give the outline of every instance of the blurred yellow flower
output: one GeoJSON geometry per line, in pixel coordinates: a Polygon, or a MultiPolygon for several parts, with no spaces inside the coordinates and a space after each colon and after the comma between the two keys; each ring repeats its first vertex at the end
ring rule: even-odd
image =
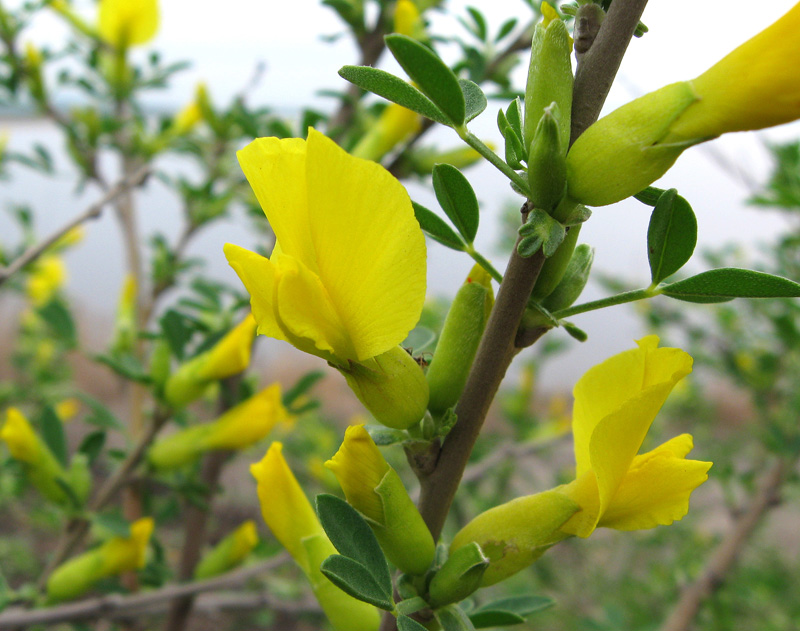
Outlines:
{"type": "Polygon", "coordinates": [[[121,49],[146,43],[154,37],[157,31],[159,22],[159,10],[157,0],[100,0],[98,23],[98,29],[103,40],[117,49],[121,49]]]}
{"type": "Polygon", "coordinates": [[[67,278],[67,272],[63,260],[55,255],[47,255],[42,257],[36,262],[30,275],[27,280],[26,293],[35,306],[41,306],[49,302],[54,295],[64,284],[67,278]]]}
{"type": "Polygon", "coordinates": [[[80,409],[80,401],[75,398],[67,398],[58,402],[55,407],[56,413],[63,423],[65,423],[73,419],[80,409]]]}
{"type": "Polygon", "coordinates": [[[247,557],[259,541],[255,521],[248,520],[223,539],[211,550],[205,554],[195,569],[194,578],[198,580],[210,578],[228,571],[240,565],[247,557]]]}
{"type": "Polygon", "coordinates": [[[399,105],[392,103],[385,108],[376,122],[371,126],[351,152],[352,156],[370,160],[379,161],[388,153],[397,146],[410,138],[421,129],[422,116],[399,105]]]}

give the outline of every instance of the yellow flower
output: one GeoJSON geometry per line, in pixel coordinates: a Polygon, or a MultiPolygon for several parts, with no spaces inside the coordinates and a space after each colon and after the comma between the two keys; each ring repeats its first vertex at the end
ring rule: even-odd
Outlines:
{"type": "Polygon", "coordinates": [[[53,296],[65,283],[67,276],[66,268],[62,259],[54,255],[46,255],[37,261],[27,281],[27,293],[34,305],[41,306],[49,302],[53,296]]]}
{"type": "Polygon", "coordinates": [[[158,29],[159,17],[158,4],[157,0],[101,0],[99,10],[99,31],[103,40],[118,49],[122,49],[132,46],[146,43],[154,37],[158,29]]]}
{"type": "Polygon", "coordinates": [[[58,402],[55,407],[55,410],[62,423],[66,423],[73,419],[80,409],[80,401],[75,398],[67,398],[58,402]]]}
{"type": "Polygon", "coordinates": [[[9,407],[6,412],[6,421],[0,432],[0,436],[5,442],[13,458],[29,464],[37,464],[45,457],[42,452],[45,448],[25,417],[17,408],[9,407]]]}
{"type": "Polygon", "coordinates": [[[394,32],[419,39],[425,37],[425,25],[421,18],[421,14],[415,3],[411,0],[397,0],[394,12],[394,32]]]}
{"type": "Polygon", "coordinates": [[[147,546],[154,526],[153,518],[142,518],[131,524],[129,537],[113,537],[96,548],[68,561],[56,569],[47,582],[47,590],[48,601],[53,602],[73,599],[87,591],[100,580],[145,567],[147,546]]]}
{"type": "Polygon", "coordinates": [[[573,430],[577,468],[575,481],[561,488],[561,492],[575,501],[583,509],[561,528],[566,533],[586,537],[596,528],[604,526],[622,530],[644,529],[672,523],[687,514],[690,493],[705,480],[711,463],[684,459],[692,447],[692,437],[686,434],[673,438],[650,452],[637,455],[651,424],[673,387],[692,370],[692,358],[682,350],[674,348],[658,348],[657,336],[648,336],[638,342],[638,348],[621,353],[590,369],[574,387],[573,430]]]}
{"type": "Polygon", "coordinates": [[[577,201],[596,206],[610,204],[635,194],[666,173],[685,149],[728,132],[760,129],[792,121],[800,117],[800,77],[791,61],[800,57],[800,3],[775,23],[739,47],[694,80],[671,84],[622,106],[590,127],[574,144],[567,157],[569,195],[577,201]]]}
{"type": "Polygon", "coordinates": [[[201,559],[194,572],[194,578],[200,580],[210,578],[228,571],[241,564],[247,557],[259,541],[254,520],[249,520],[241,524],[238,528],[223,539],[201,559]]]}
{"type": "Polygon", "coordinates": [[[306,575],[318,600],[330,622],[337,631],[376,631],[379,624],[379,614],[375,608],[349,596],[332,584],[320,571],[320,564],[336,551],[324,531],[311,505],[282,455],[282,445],[274,442],[262,460],[251,466],[251,472],[258,482],[257,490],[264,520],[278,540],[287,550],[306,575]]]}
{"type": "Polygon", "coordinates": [[[248,314],[244,320],[221,339],[216,345],[182,365],[168,380],[165,387],[165,396],[168,402],[176,406],[185,405],[199,397],[211,382],[229,377],[244,371],[250,363],[253,340],[256,328],[256,323],[252,315],[248,314]]]}
{"type": "Polygon", "coordinates": [[[362,424],[347,427],[344,440],[338,452],[325,464],[336,476],[346,496],[348,503],[366,517],[388,559],[400,570],[409,574],[422,575],[427,571],[434,557],[435,545],[431,534],[409,496],[398,474],[385,460],[362,424]]]}
{"type": "Polygon", "coordinates": [[[351,154],[356,157],[378,161],[398,145],[407,140],[421,129],[421,115],[399,105],[392,103],[385,108],[378,119],[370,128],[353,149],[351,154]]]}
{"type": "Polygon", "coordinates": [[[277,423],[283,422],[289,414],[282,404],[280,384],[274,383],[226,412],[214,422],[187,428],[160,440],[153,445],[148,454],[148,459],[151,464],[160,469],[167,469],[177,467],[193,461],[203,453],[210,450],[235,450],[247,448],[265,437],[277,423]]]}
{"type": "Polygon", "coordinates": [[[323,358],[339,370],[363,384],[359,397],[382,423],[409,426],[420,419],[427,403],[427,391],[421,392],[415,370],[422,376],[421,369],[397,346],[417,322],[424,302],[426,278],[425,243],[408,196],[401,184],[378,164],[350,156],[325,136],[310,128],[308,140],[259,138],[237,154],[241,165],[275,233],[277,242],[269,259],[235,245],[225,244],[225,256],[248,290],[259,333],[288,342],[303,351],[323,358]],[[398,396],[401,391],[414,399],[386,405],[400,418],[381,418],[374,407],[378,383],[382,390],[376,398],[398,396]]]}

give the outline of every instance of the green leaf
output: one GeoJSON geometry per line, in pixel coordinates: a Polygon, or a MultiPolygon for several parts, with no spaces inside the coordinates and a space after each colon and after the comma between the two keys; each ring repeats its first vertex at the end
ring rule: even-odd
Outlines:
{"type": "Polygon", "coordinates": [[[476,609],[475,612],[494,610],[500,610],[512,612],[522,616],[527,616],[533,613],[544,610],[551,607],[555,604],[554,600],[545,596],[513,596],[496,600],[485,604],[476,609]]]}
{"type": "Polygon", "coordinates": [[[81,500],[78,497],[70,484],[66,480],[61,477],[56,477],[54,480],[66,497],[69,503],[70,508],[76,510],[80,510],[82,506],[81,500]]]}
{"type": "Polygon", "coordinates": [[[84,393],[79,393],[78,398],[91,409],[91,413],[83,419],[83,422],[91,424],[101,428],[112,428],[120,430],[124,429],[124,425],[120,422],[108,408],[92,397],[84,393]]]}
{"type": "Polygon", "coordinates": [[[479,205],[473,189],[464,175],[454,166],[447,164],[437,164],[434,168],[432,174],[433,187],[438,201],[448,217],[467,243],[471,245],[477,233],[479,222],[479,205]]]}
{"type": "Polygon", "coordinates": [[[426,628],[419,623],[405,615],[400,615],[397,619],[397,625],[398,631],[427,631],[426,628]]]}
{"type": "Polygon", "coordinates": [[[428,607],[428,604],[422,597],[416,596],[397,603],[396,608],[399,613],[407,616],[417,612],[428,607]]]}
{"type": "Polygon", "coordinates": [[[667,191],[655,187],[649,186],[633,196],[642,203],[649,206],[654,207],[662,194],[667,191]]]}
{"type": "Polygon", "coordinates": [[[467,614],[459,607],[455,605],[451,605],[437,610],[436,609],[435,616],[444,631],[474,631],[475,628],[467,614]]]}
{"type": "Polygon", "coordinates": [[[485,94],[477,84],[467,79],[459,79],[459,83],[465,100],[465,122],[469,122],[475,118],[485,110],[488,104],[485,94]]]}
{"type": "Polygon", "coordinates": [[[327,494],[316,495],[316,508],[322,525],[331,542],[340,554],[354,560],[363,566],[373,578],[375,582],[391,601],[392,581],[386,559],[371,528],[360,514],[345,501],[335,496],[327,494]]]}
{"type": "Polygon", "coordinates": [[[517,247],[518,252],[521,256],[526,258],[534,255],[541,247],[546,258],[553,255],[563,241],[566,235],[565,227],[543,210],[536,208],[528,216],[526,223],[521,226],[518,232],[522,238],[517,247]]]}
{"type": "Polygon", "coordinates": [[[510,104],[505,113],[505,117],[508,124],[519,139],[523,138],[522,124],[523,118],[521,101],[519,97],[517,97],[510,104]]]}
{"type": "Polygon", "coordinates": [[[95,515],[92,520],[94,525],[101,530],[106,532],[111,535],[127,538],[130,537],[130,523],[118,513],[106,513],[95,515]]]}
{"type": "Polygon", "coordinates": [[[707,271],[692,277],[669,284],[661,288],[660,292],[670,297],[691,302],[720,302],[739,297],[752,298],[800,297],[800,284],[785,278],[757,271],[735,268],[722,268],[707,271]]]}
{"type": "Polygon", "coordinates": [[[45,406],[38,420],[44,442],[52,453],[63,467],[68,467],[68,459],[67,446],[62,422],[51,406],[45,406]]]}
{"type": "Polygon", "coordinates": [[[380,425],[366,425],[365,428],[375,444],[379,446],[385,446],[402,442],[408,439],[408,433],[402,430],[393,429],[380,425]]]}
{"type": "Polygon", "coordinates": [[[464,124],[466,115],[465,99],[456,76],[434,51],[412,38],[404,35],[395,34],[384,37],[386,44],[395,58],[408,75],[419,87],[422,92],[449,118],[451,127],[459,127],[464,124]]]}
{"type": "Polygon", "coordinates": [[[477,629],[516,625],[525,622],[525,618],[518,614],[509,611],[497,610],[487,610],[470,614],[469,618],[476,630],[477,629]]]}
{"type": "Polygon", "coordinates": [[[497,119],[498,127],[505,140],[505,162],[515,169],[519,169],[523,167],[522,162],[527,160],[522,140],[508,120],[505,113],[501,110],[498,110],[498,115],[497,119]]]}
{"type": "Polygon", "coordinates": [[[438,215],[416,202],[412,202],[415,216],[423,231],[437,241],[449,248],[459,251],[464,251],[467,247],[458,236],[438,215]]]}
{"type": "Polygon", "coordinates": [[[60,339],[67,347],[72,348],[76,345],[77,338],[75,325],[72,316],[63,303],[57,300],[52,300],[37,310],[38,313],[46,323],[56,337],[60,339]]]}
{"type": "Polygon", "coordinates": [[[130,353],[117,356],[113,355],[95,355],[94,358],[97,362],[105,365],[119,375],[133,381],[145,384],[151,383],[150,375],[144,369],[140,360],[130,353]]]}
{"type": "Polygon", "coordinates": [[[693,210],[687,201],[678,195],[676,189],[670,189],[661,195],[652,212],[647,235],[648,255],[652,281],[655,285],[678,271],[691,257],[697,241],[697,223],[693,210]]]}
{"type": "Polygon", "coordinates": [[[344,66],[339,71],[339,75],[348,81],[359,87],[400,105],[421,115],[447,126],[452,126],[451,120],[429,99],[419,90],[405,81],[385,71],[376,68],[357,66],[344,66]]]}
{"type": "Polygon", "coordinates": [[[190,340],[193,333],[194,327],[187,325],[187,319],[178,312],[170,308],[161,318],[159,322],[165,338],[175,356],[180,360],[184,360],[184,352],[186,345],[190,340]]]}
{"type": "Polygon", "coordinates": [[[104,446],[106,438],[106,432],[102,430],[96,430],[85,437],[78,448],[78,452],[86,455],[89,466],[94,462],[104,446]]]}
{"type": "Polygon", "coordinates": [[[503,23],[494,39],[494,42],[497,43],[509,34],[515,27],[518,21],[517,18],[510,18],[503,23]]]}
{"type": "Polygon", "coordinates": [[[571,337],[577,341],[581,342],[585,342],[588,338],[588,334],[584,331],[575,325],[569,322],[562,322],[561,324],[564,329],[571,337]]]}
{"type": "Polygon", "coordinates": [[[486,41],[488,31],[485,18],[482,13],[473,7],[468,6],[467,10],[475,23],[476,29],[473,33],[482,41],[486,41]]]}
{"type": "Polygon", "coordinates": [[[283,396],[282,401],[284,406],[288,408],[300,397],[305,394],[321,379],[326,375],[321,371],[312,371],[302,376],[283,396]]]}
{"type": "Polygon", "coordinates": [[[363,601],[390,612],[394,606],[390,588],[388,592],[378,583],[372,573],[362,564],[352,558],[339,555],[331,555],[321,564],[320,571],[334,584],[348,594],[359,600],[363,601]]]}

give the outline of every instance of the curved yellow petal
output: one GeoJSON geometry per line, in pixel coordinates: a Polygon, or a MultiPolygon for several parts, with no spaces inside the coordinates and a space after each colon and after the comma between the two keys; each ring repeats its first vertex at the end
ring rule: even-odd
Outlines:
{"type": "Polygon", "coordinates": [[[278,422],[283,421],[288,414],[281,401],[281,389],[279,383],[274,383],[236,406],[232,408],[211,424],[209,430],[202,438],[202,446],[208,449],[243,449],[264,438],[278,422]]]}
{"type": "Polygon", "coordinates": [[[101,0],[99,8],[99,32],[103,39],[108,43],[116,47],[123,47],[145,43],[154,37],[158,28],[159,18],[158,4],[157,0],[101,0]]]}
{"type": "MultiPolygon", "coordinates": [[[[307,145],[305,140],[296,138],[284,139],[271,137],[256,139],[237,153],[239,163],[259,202],[275,234],[282,252],[302,261],[311,271],[316,272],[316,260],[310,236],[306,173],[307,145]]],[[[341,211],[336,215],[341,222],[341,211]]]]}
{"type": "Polygon", "coordinates": [[[288,340],[276,320],[273,301],[275,285],[275,269],[270,259],[231,243],[225,243],[224,252],[229,264],[237,274],[251,297],[251,307],[253,315],[256,320],[258,333],[272,338],[287,341],[288,340]]]}
{"type": "MultiPolygon", "coordinates": [[[[350,156],[325,136],[311,129],[309,133],[307,165],[308,201],[311,236],[317,257],[319,276],[348,333],[358,360],[374,357],[399,344],[416,324],[424,301],[426,284],[426,254],[424,238],[414,215],[408,194],[400,183],[380,165],[350,156]]],[[[283,251],[290,254],[283,241],[279,238],[283,251]]]]}
{"type": "Polygon", "coordinates": [[[327,540],[313,508],[282,455],[282,444],[276,441],[270,447],[261,461],[252,465],[250,469],[257,482],[257,491],[264,520],[277,539],[286,549],[307,575],[312,572],[306,550],[302,540],[319,535],[327,540]]]}
{"type": "Polygon", "coordinates": [[[688,511],[690,493],[708,478],[707,473],[713,463],[683,459],[692,447],[692,436],[685,434],[673,439],[651,451],[636,457],[597,526],[614,528],[620,530],[634,530],[652,528],[658,525],[667,525],[684,517],[688,511]]]}
{"type": "Polygon", "coordinates": [[[277,321],[289,341],[299,349],[335,362],[337,358],[342,361],[355,358],[356,353],[348,336],[348,331],[341,319],[337,309],[320,278],[299,260],[288,255],[272,256],[276,261],[276,266],[274,302],[277,308],[277,321]]]}

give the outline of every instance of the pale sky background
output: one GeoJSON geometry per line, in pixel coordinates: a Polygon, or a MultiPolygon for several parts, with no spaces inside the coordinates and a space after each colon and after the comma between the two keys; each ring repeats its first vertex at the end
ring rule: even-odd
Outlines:
{"type": "MultiPolygon", "coordinates": [[[[340,66],[358,61],[349,42],[323,43],[319,37],[342,31],[335,12],[310,0],[288,2],[233,0],[217,3],[182,0],[162,0],[162,24],[154,45],[167,61],[192,60],[192,69],[177,76],[172,88],[151,98],[152,106],[177,108],[190,99],[197,81],[206,81],[216,101],[226,102],[246,84],[259,60],[268,68],[257,90],[251,93],[250,102],[290,112],[307,105],[319,109],[333,108],[333,100],[315,95],[318,89],[343,90],[347,84],[336,75],[340,66]]],[[[738,45],[777,19],[795,3],[791,0],[773,0],[757,3],[740,0],[651,0],[643,20],[652,30],[632,44],[606,106],[606,112],[641,94],[671,82],[694,77],[738,45]]],[[[698,216],[700,247],[716,247],[734,239],[752,245],[774,237],[783,225],[779,214],[745,207],[746,187],[722,168],[707,149],[697,148],[688,151],[660,183],[663,187],[676,187],[693,205],[698,216]]],[[[581,240],[596,247],[595,270],[619,274],[648,284],[645,242],[648,210],[635,201],[598,209],[582,231],[581,240]]],[[[86,244],[69,255],[70,290],[91,309],[105,313],[114,307],[123,272],[116,224],[110,215],[89,226],[86,244]],[[98,256],[103,257],[102,274],[98,274],[98,256]]],[[[590,334],[589,342],[554,365],[545,383],[568,385],[592,363],[630,346],[634,337],[641,334],[635,319],[621,307],[573,319],[590,334]]],[[[73,181],[62,156],[58,178],[48,180],[17,169],[0,202],[31,200],[45,227],[59,225],[97,196],[93,191],[77,201],[72,195],[73,181]]],[[[800,136],[798,123],[756,134],[733,134],[707,145],[760,182],[768,172],[764,142],[791,139],[800,136]]],[[[495,239],[493,215],[513,197],[504,178],[487,165],[469,172],[485,213],[477,247],[497,258],[490,248],[495,239]]],[[[471,266],[471,260],[432,242],[429,247],[429,283],[432,294],[453,294],[471,266]]],[[[221,252],[210,268],[213,275],[235,282],[237,277],[225,265],[220,248],[226,240],[253,247],[252,237],[239,225],[228,224],[202,234],[190,252],[206,255],[221,252]]],[[[178,229],[177,212],[170,194],[153,183],[141,199],[143,232],[147,234],[158,226],[173,235],[178,229]]],[[[492,31],[513,14],[523,27],[531,14],[523,0],[476,0],[469,3],[452,0],[448,3],[453,15],[463,15],[468,4],[486,13],[492,31]]],[[[11,127],[10,147],[24,150],[34,138],[59,151],[62,142],[50,131],[37,124],[11,127]]],[[[52,16],[35,22],[29,38],[39,44],[63,38],[64,26],[52,16]]],[[[486,112],[470,125],[479,136],[501,145],[494,119],[500,103],[492,102],[486,112]]],[[[433,32],[464,32],[453,17],[432,13],[433,32]]],[[[434,209],[436,204],[425,183],[410,183],[412,198],[434,209]]],[[[433,136],[442,148],[459,144],[453,131],[441,129],[433,136]]],[[[403,75],[387,54],[380,66],[403,75]]],[[[581,301],[603,295],[597,287],[587,289],[581,301]]],[[[76,4],[92,16],[93,3],[80,0],[76,4]]],[[[445,60],[455,54],[455,48],[438,47],[445,60]]],[[[517,85],[524,83],[525,63],[517,68],[517,85]]],[[[702,265],[697,257],[690,263],[698,272],[702,265]]],[[[0,214],[0,226],[9,220],[0,214]]]]}

